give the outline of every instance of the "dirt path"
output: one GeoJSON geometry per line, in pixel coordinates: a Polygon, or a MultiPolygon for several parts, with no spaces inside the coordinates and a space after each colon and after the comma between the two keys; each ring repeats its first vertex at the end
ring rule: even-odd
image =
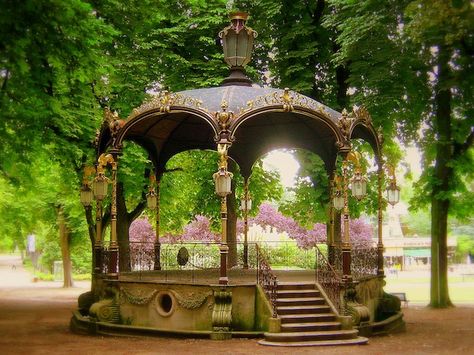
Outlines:
{"type": "Polygon", "coordinates": [[[474,354],[474,307],[462,307],[445,310],[432,310],[422,307],[410,307],[405,309],[405,319],[407,323],[407,333],[397,335],[371,338],[369,345],[331,348],[276,348],[259,346],[254,339],[234,339],[227,341],[161,338],[96,337],[73,334],[69,330],[69,321],[72,311],[76,305],[77,296],[88,289],[87,283],[80,283],[76,289],[61,289],[61,283],[31,283],[31,276],[18,265],[15,271],[11,269],[11,259],[7,260],[0,255],[0,354],[143,354],[313,354],[318,353],[335,354],[474,354]]]}

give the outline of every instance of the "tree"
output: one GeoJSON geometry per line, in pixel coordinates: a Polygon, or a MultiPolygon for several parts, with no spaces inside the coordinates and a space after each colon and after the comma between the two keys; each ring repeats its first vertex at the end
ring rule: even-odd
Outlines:
{"type": "Polygon", "coordinates": [[[420,207],[425,204],[431,204],[432,269],[430,306],[435,307],[450,307],[447,274],[447,217],[466,211],[466,204],[472,206],[472,195],[466,190],[466,180],[463,176],[472,176],[472,145],[474,138],[472,108],[473,11],[469,1],[401,1],[385,3],[370,1],[354,2],[343,0],[333,0],[332,4],[338,10],[328,18],[327,25],[336,27],[341,32],[337,39],[341,47],[335,60],[350,63],[349,82],[354,92],[354,98],[366,105],[372,113],[375,121],[383,124],[385,132],[394,135],[397,131],[405,141],[415,140],[424,153],[424,172],[418,183],[416,198],[412,202],[413,207],[420,207]],[[421,139],[416,136],[421,127],[423,133],[421,139]]]}

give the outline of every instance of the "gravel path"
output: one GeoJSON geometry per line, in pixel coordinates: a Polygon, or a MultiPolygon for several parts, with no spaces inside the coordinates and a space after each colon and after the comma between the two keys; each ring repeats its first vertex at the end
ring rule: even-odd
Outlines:
{"type": "Polygon", "coordinates": [[[0,255],[0,354],[150,354],[318,354],[472,354],[474,350],[474,307],[463,307],[441,310],[433,310],[423,307],[410,307],[404,309],[408,332],[402,334],[371,338],[368,345],[360,346],[309,348],[277,348],[260,346],[255,339],[234,339],[227,341],[197,340],[193,339],[108,337],[76,335],[69,331],[69,320],[76,305],[78,295],[88,290],[89,286],[87,282],[76,283],[77,288],[63,289],[61,282],[31,282],[32,278],[22,267],[18,257],[0,255]]]}

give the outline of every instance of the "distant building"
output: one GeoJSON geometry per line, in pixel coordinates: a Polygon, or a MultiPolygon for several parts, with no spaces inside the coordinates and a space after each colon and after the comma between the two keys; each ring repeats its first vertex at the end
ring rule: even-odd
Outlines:
{"type": "MultiPolygon", "coordinates": [[[[411,269],[426,268],[431,264],[431,237],[419,237],[416,235],[409,237],[404,235],[402,229],[399,217],[407,213],[406,207],[402,202],[394,208],[388,208],[386,222],[383,226],[383,231],[384,257],[386,266],[390,267],[399,268],[403,270],[411,269]]],[[[448,238],[448,258],[454,257],[457,242],[455,238],[448,238]]]]}

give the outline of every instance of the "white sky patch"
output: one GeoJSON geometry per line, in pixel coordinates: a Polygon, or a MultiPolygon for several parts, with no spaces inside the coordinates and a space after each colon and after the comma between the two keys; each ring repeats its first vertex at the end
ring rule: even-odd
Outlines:
{"type": "Polygon", "coordinates": [[[279,172],[281,178],[281,182],[284,187],[293,187],[295,184],[295,180],[296,174],[300,166],[299,164],[290,152],[283,150],[276,150],[269,153],[263,160],[264,168],[267,170],[273,170],[279,172]]]}
{"type": "Polygon", "coordinates": [[[422,158],[421,153],[417,147],[413,146],[406,146],[404,149],[405,154],[403,158],[403,159],[408,165],[412,173],[414,178],[416,179],[420,176],[422,171],[421,166],[421,162],[422,158]]]}

